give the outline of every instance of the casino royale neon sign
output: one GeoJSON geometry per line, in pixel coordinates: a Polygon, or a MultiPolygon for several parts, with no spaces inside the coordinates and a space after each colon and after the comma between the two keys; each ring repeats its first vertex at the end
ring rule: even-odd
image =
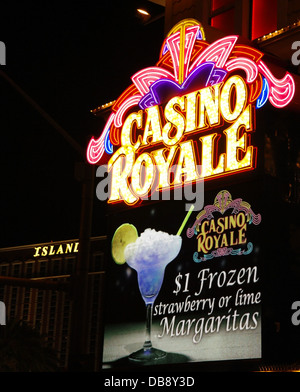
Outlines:
{"type": "Polygon", "coordinates": [[[247,134],[252,131],[252,110],[251,105],[246,105],[247,92],[246,87],[241,78],[233,75],[220,90],[220,84],[214,85],[213,90],[209,87],[180,97],[176,96],[167,103],[162,116],[157,105],[143,111],[134,112],[127,117],[122,128],[121,137],[122,147],[113,156],[109,162],[109,168],[113,167],[111,201],[117,201],[120,197],[119,190],[126,201],[131,204],[137,201],[137,197],[143,197],[150,189],[155,180],[155,170],[158,170],[159,182],[159,189],[170,188],[169,177],[172,164],[176,161],[176,170],[174,174],[173,186],[181,185],[183,173],[186,183],[198,180],[200,176],[204,178],[213,177],[227,173],[253,167],[255,159],[255,150],[248,140],[247,134]],[[217,156],[217,133],[212,133],[199,137],[198,147],[201,151],[202,159],[200,163],[193,140],[183,140],[186,135],[208,127],[212,128],[219,125],[221,118],[232,121],[232,125],[224,131],[226,142],[226,152],[217,156]],[[163,142],[164,147],[147,152],[143,152],[135,159],[136,152],[144,147],[163,142]],[[234,87],[236,91],[238,102],[233,111],[230,110],[228,97],[234,87]],[[143,135],[133,141],[133,123],[138,128],[143,129],[143,135]],[[140,172],[143,165],[146,169],[146,174],[142,187],[140,183],[140,172]],[[239,160],[235,151],[239,148],[244,151],[243,158],[239,160]],[[127,178],[131,175],[132,192],[127,186],[127,178]],[[242,126],[246,130],[242,136],[238,138],[238,131],[242,126]],[[199,95],[202,105],[196,110],[197,95],[199,95]],[[125,168],[122,167],[121,155],[126,157],[125,168]],[[198,174],[197,167],[202,164],[202,171],[198,174]],[[173,127],[174,129],[173,135],[169,136],[173,127]],[[217,166],[212,165],[217,158],[217,166]],[[182,112],[176,110],[176,106],[180,108],[182,112]],[[186,116],[182,113],[185,108],[186,116]],[[175,161],[175,155],[179,156],[175,161]],[[206,115],[204,110],[207,106],[206,115]],[[163,125],[163,120],[167,120],[163,125]]]}
{"type": "Polygon", "coordinates": [[[131,78],[133,82],[114,103],[111,114],[100,137],[96,140],[92,138],[87,149],[87,161],[92,164],[108,162],[108,169],[111,173],[111,190],[109,203],[123,201],[128,204],[134,204],[150,193],[159,190],[163,190],[204,179],[209,179],[254,169],[256,164],[257,149],[252,142],[252,135],[255,130],[255,111],[259,109],[268,101],[277,108],[285,107],[292,100],[295,90],[295,83],[289,72],[281,79],[276,79],[262,59],[263,53],[251,47],[237,44],[238,36],[230,36],[220,39],[212,44],[206,43],[203,29],[197,20],[188,19],[177,24],[168,35],[163,44],[157,65],[139,71],[131,78]]]}

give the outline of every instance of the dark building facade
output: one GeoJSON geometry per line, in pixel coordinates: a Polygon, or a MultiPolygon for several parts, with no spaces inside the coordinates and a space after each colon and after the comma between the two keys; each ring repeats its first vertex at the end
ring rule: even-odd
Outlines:
{"type": "MultiPolygon", "coordinates": [[[[31,327],[37,329],[46,339],[47,345],[57,352],[59,368],[63,370],[67,368],[72,323],[73,291],[72,277],[75,271],[79,248],[79,240],[66,241],[37,244],[0,249],[0,300],[5,304],[6,312],[6,323],[12,320],[21,320],[25,322],[31,327]]],[[[106,242],[106,237],[91,238],[90,264],[88,275],[87,324],[87,345],[86,350],[92,361],[92,370],[98,370],[100,363],[101,351],[101,294],[106,242]]]]}

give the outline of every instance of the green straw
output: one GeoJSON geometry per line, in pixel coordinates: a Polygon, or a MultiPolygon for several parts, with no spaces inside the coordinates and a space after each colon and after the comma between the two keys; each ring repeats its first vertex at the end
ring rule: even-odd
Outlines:
{"type": "Polygon", "coordinates": [[[182,231],[194,208],[194,204],[193,206],[192,204],[186,216],[179,229],[177,233],[178,236],[180,236],[182,231]]]}

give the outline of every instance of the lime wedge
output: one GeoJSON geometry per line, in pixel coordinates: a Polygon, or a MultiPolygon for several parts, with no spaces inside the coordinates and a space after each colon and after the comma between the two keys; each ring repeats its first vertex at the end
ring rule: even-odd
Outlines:
{"type": "Polygon", "coordinates": [[[112,239],[111,248],[112,252],[112,256],[115,262],[120,265],[126,262],[124,254],[125,249],[128,244],[135,242],[138,237],[137,229],[133,225],[128,223],[124,223],[116,229],[112,239]]]}

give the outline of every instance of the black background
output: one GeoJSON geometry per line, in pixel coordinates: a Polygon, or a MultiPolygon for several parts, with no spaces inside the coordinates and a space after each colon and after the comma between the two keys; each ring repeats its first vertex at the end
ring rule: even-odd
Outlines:
{"type": "MultiPolygon", "coordinates": [[[[145,66],[155,65],[164,36],[164,18],[145,26],[136,17],[136,1],[91,2],[81,1],[17,1],[1,3],[0,22],[0,40],[6,45],[6,65],[0,68],[80,144],[85,151],[91,136],[99,137],[105,122],[91,114],[90,110],[115,99],[131,84],[130,76],[145,66]]],[[[78,238],[79,234],[81,201],[81,184],[74,178],[75,163],[83,159],[52,126],[0,75],[0,128],[1,136],[0,169],[1,198],[0,207],[0,248],[42,242],[78,238]]],[[[105,213],[104,204],[95,199],[93,235],[106,234],[105,213]]],[[[152,4],[157,16],[164,8],[152,4]]]]}

